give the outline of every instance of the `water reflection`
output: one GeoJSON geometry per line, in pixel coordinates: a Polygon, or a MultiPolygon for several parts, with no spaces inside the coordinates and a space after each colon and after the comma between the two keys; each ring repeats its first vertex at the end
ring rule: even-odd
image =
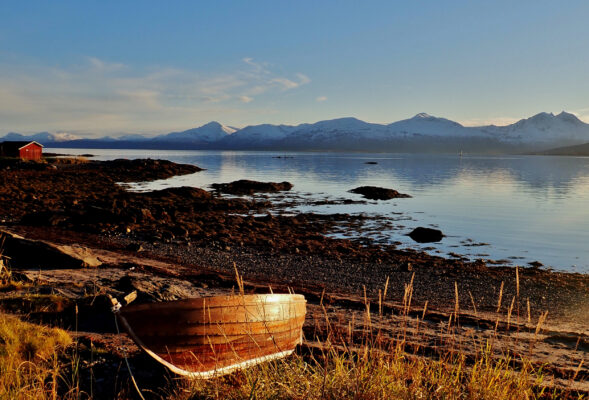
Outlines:
{"type": "MultiPolygon", "coordinates": [[[[449,155],[309,153],[183,151],[102,150],[73,150],[79,154],[89,152],[97,155],[97,159],[152,157],[199,165],[207,170],[195,174],[147,184],[145,188],[185,185],[203,187],[218,182],[227,182],[239,179],[290,181],[297,193],[310,193],[316,197],[330,196],[360,199],[359,195],[347,193],[351,189],[362,184],[389,187],[415,196],[411,198],[357,205],[299,207],[298,211],[362,213],[385,217],[392,221],[392,227],[376,227],[373,238],[390,242],[400,241],[404,246],[420,248],[404,235],[415,226],[437,226],[448,235],[442,242],[434,245],[431,251],[446,255],[451,252],[463,253],[472,258],[510,258],[521,264],[538,260],[557,269],[589,272],[589,231],[585,228],[589,222],[589,158],[525,156],[485,157],[449,155]],[[470,246],[469,238],[476,243],[489,243],[489,246],[470,246]]],[[[72,150],[58,149],[64,153],[72,150]]]]}

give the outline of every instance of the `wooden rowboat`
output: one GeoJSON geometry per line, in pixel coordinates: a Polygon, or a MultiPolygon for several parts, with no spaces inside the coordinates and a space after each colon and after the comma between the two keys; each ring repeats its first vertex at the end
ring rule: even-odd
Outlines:
{"type": "Polygon", "coordinates": [[[135,342],[150,355],[175,373],[193,378],[208,378],[225,374],[266,361],[286,356],[292,353],[296,345],[302,342],[302,331],[306,310],[306,302],[304,296],[287,294],[269,294],[265,295],[242,295],[207,297],[159,303],[142,304],[123,307],[117,314],[120,321],[135,342]]]}

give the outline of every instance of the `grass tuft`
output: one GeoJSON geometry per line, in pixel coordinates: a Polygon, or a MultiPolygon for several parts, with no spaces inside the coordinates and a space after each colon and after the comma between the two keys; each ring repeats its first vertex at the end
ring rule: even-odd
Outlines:
{"type": "Polygon", "coordinates": [[[460,355],[453,355],[437,361],[411,356],[405,353],[400,345],[387,352],[381,350],[377,346],[345,351],[329,345],[319,356],[306,357],[299,354],[287,359],[266,363],[232,375],[207,381],[181,381],[169,395],[169,399],[361,399],[533,399],[543,397],[543,392],[539,387],[543,380],[542,374],[528,365],[517,372],[511,368],[509,359],[497,360],[493,358],[490,348],[481,349],[474,364],[467,363],[466,358],[460,355]]]}
{"type": "Polygon", "coordinates": [[[17,317],[0,313],[0,398],[5,399],[21,398],[36,399],[46,399],[57,398],[57,394],[60,369],[58,361],[59,352],[72,343],[71,337],[64,330],[36,325],[22,321],[17,317]]]}

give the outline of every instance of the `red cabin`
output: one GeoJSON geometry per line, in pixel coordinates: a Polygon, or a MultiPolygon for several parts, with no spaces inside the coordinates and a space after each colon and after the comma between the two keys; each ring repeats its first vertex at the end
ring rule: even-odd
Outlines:
{"type": "Polygon", "coordinates": [[[20,158],[26,160],[40,160],[42,157],[42,150],[43,146],[37,142],[33,141],[5,141],[0,143],[0,156],[7,157],[11,157],[20,158]]]}

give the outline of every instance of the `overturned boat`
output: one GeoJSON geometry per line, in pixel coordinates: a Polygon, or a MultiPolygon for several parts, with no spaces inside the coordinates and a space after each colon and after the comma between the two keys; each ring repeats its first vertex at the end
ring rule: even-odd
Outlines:
{"type": "Polygon", "coordinates": [[[117,313],[119,320],[136,343],[151,356],[177,374],[193,378],[208,378],[225,374],[266,361],[283,357],[292,353],[297,344],[302,343],[302,329],[306,312],[306,302],[304,296],[292,294],[266,294],[264,295],[239,295],[206,297],[166,302],[124,306],[117,313]]]}

